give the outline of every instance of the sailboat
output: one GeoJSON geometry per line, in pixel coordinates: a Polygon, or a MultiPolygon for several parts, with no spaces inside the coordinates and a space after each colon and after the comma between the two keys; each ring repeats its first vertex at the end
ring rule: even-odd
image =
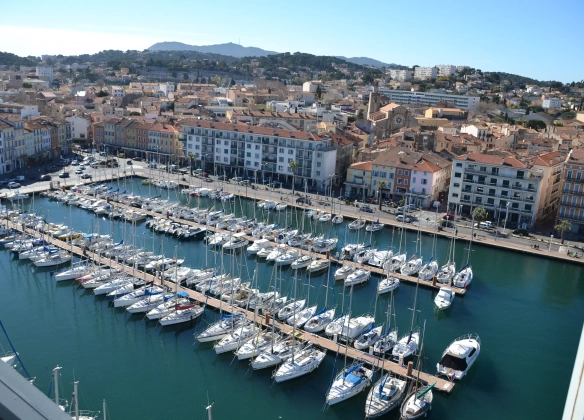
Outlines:
{"type": "Polygon", "coordinates": [[[324,306],[322,310],[314,314],[304,325],[304,329],[308,332],[314,333],[321,332],[331,323],[334,318],[334,316],[337,308],[327,309],[328,301],[328,281],[330,277],[330,271],[327,276],[327,280],[325,298],[325,302],[324,306]]]}
{"type": "Polygon", "coordinates": [[[437,295],[434,300],[436,307],[440,310],[444,310],[450,307],[455,297],[455,293],[451,289],[446,287],[441,287],[437,295]]]}
{"type": "Polygon", "coordinates": [[[429,385],[418,387],[419,381],[419,376],[421,368],[421,361],[423,354],[423,345],[422,347],[418,362],[418,371],[414,388],[406,397],[400,408],[401,418],[403,420],[414,420],[425,416],[430,409],[433,399],[433,395],[432,390],[436,384],[436,383],[429,385]]]}
{"type": "Polygon", "coordinates": [[[328,391],[326,397],[326,402],[329,406],[339,403],[356,395],[365,389],[371,382],[373,371],[365,366],[362,362],[357,362],[347,367],[345,367],[336,377],[328,391]]]}
{"type": "Polygon", "coordinates": [[[471,230],[470,241],[468,245],[467,252],[467,257],[466,262],[462,269],[455,274],[453,278],[452,283],[455,287],[465,288],[472,282],[473,278],[473,273],[471,265],[471,258],[472,246],[474,235],[474,216],[471,225],[471,230]]]}
{"type": "Polygon", "coordinates": [[[438,271],[439,267],[435,257],[436,253],[436,249],[437,231],[438,223],[435,223],[436,227],[433,235],[432,246],[432,256],[422,267],[418,272],[418,276],[421,280],[428,281],[434,278],[438,271]]]}
{"type": "Polygon", "coordinates": [[[398,332],[397,327],[392,330],[391,326],[391,322],[392,318],[395,318],[395,314],[393,312],[394,304],[393,297],[393,292],[392,292],[388,306],[387,315],[387,330],[385,334],[380,337],[378,341],[374,343],[373,348],[373,354],[379,357],[385,357],[386,354],[390,353],[397,342],[397,336],[398,332]]]}
{"type": "Polygon", "coordinates": [[[420,331],[419,327],[414,327],[416,319],[418,304],[419,278],[416,285],[412,310],[412,315],[409,332],[400,338],[400,339],[393,348],[392,353],[393,358],[403,361],[414,354],[418,347],[420,336],[420,331]]]}
{"type": "Polygon", "coordinates": [[[400,404],[404,396],[407,384],[406,380],[391,373],[392,372],[386,372],[371,389],[367,397],[365,408],[365,415],[366,419],[373,419],[381,416],[389,412],[400,404]]]}
{"type": "Polygon", "coordinates": [[[274,372],[273,377],[275,381],[279,383],[293,379],[307,374],[318,368],[321,363],[324,359],[326,355],[326,350],[318,348],[311,343],[295,354],[294,354],[282,365],[274,372]]]}
{"type": "Polygon", "coordinates": [[[448,259],[447,263],[442,266],[438,272],[436,277],[437,281],[443,284],[449,284],[456,273],[456,267],[454,259],[455,247],[455,235],[456,229],[452,229],[452,238],[450,244],[449,250],[448,259]]]}

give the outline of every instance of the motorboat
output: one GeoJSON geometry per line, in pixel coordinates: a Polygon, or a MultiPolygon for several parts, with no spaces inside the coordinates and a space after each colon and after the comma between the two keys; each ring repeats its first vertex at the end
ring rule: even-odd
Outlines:
{"type": "Polygon", "coordinates": [[[370,271],[363,269],[357,269],[352,273],[347,276],[344,282],[344,286],[347,287],[347,286],[351,286],[363,283],[369,280],[371,273],[370,271]]]}
{"type": "Polygon", "coordinates": [[[329,268],[330,266],[330,260],[314,260],[308,265],[307,270],[310,273],[317,273],[325,270],[329,268]]]}
{"type": "Polygon", "coordinates": [[[402,401],[406,392],[407,380],[398,377],[388,372],[380,378],[370,390],[366,400],[365,409],[365,415],[366,419],[373,419],[382,416],[398,406],[402,401]]]}
{"type": "Polygon", "coordinates": [[[331,221],[332,217],[332,214],[330,213],[323,213],[319,215],[318,220],[320,222],[327,222],[331,221]]]}
{"type": "Polygon", "coordinates": [[[326,403],[330,406],[346,400],[356,395],[364,390],[370,383],[373,375],[373,371],[360,362],[357,362],[344,368],[335,378],[326,395],[326,403]]]}
{"type": "Polygon", "coordinates": [[[435,384],[419,387],[406,396],[404,401],[401,406],[400,410],[401,414],[401,419],[410,420],[418,419],[424,417],[431,408],[433,397],[432,388],[436,385],[435,384]]]}
{"type": "Polygon", "coordinates": [[[438,293],[434,300],[436,307],[440,310],[444,310],[450,307],[453,301],[455,296],[455,292],[448,288],[443,287],[440,288],[438,293]]]}
{"type": "Polygon", "coordinates": [[[423,265],[423,266],[419,271],[418,273],[418,277],[422,280],[428,281],[435,277],[438,271],[438,264],[436,260],[435,259],[431,259],[430,261],[423,265]]]}
{"type": "Polygon", "coordinates": [[[458,380],[462,379],[476,360],[480,352],[481,345],[479,336],[475,334],[471,334],[459,337],[450,344],[444,352],[441,359],[437,364],[437,370],[438,374],[446,376],[451,380],[455,379],[458,380]]]}
{"type": "Polygon", "coordinates": [[[354,347],[359,350],[366,350],[377,342],[381,337],[383,326],[375,327],[374,328],[372,324],[369,330],[361,334],[353,343],[354,347]]]}
{"type": "Polygon", "coordinates": [[[271,247],[270,241],[266,239],[258,239],[251,245],[247,248],[248,253],[251,255],[256,254],[261,250],[268,247],[271,247]]]}
{"type": "Polygon", "coordinates": [[[364,227],[366,223],[364,219],[360,218],[349,223],[348,228],[351,230],[358,230],[364,227]]]}
{"type": "Polygon", "coordinates": [[[353,257],[353,261],[359,264],[363,264],[368,261],[373,256],[376,251],[376,249],[364,249],[364,250],[357,252],[353,257]]]}
{"type": "Polygon", "coordinates": [[[374,322],[374,318],[368,315],[358,316],[359,317],[351,318],[347,317],[344,322],[342,327],[341,332],[339,337],[343,340],[347,342],[351,342],[354,340],[370,328],[370,327],[374,322]]]}
{"type": "MultiPolygon", "coordinates": [[[[276,261],[276,260],[279,256],[284,254],[286,251],[286,249],[284,244],[281,245],[272,249],[270,253],[266,256],[266,261],[276,261]]],[[[258,251],[258,257],[260,253],[258,251]]]]}
{"type": "Polygon", "coordinates": [[[378,294],[382,294],[390,292],[398,288],[400,284],[400,282],[398,278],[390,274],[388,274],[385,278],[378,282],[377,291],[378,294]]]}
{"type": "Polygon", "coordinates": [[[176,303],[174,310],[167,315],[159,319],[159,323],[163,326],[173,325],[177,324],[191,321],[199,317],[204,311],[204,306],[194,303],[183,304],[176,303]]]}
{"type": "Polygon", "coordinates": [[[225,250],[237,250],[242,248],[248,245],[249,244],[249,240],[243,237],[243,234],[236,234],[229,240],[222,245],[222,249],[225,250]]]}
{"type": "Polygon", "coordinates": [[[304,330],[308,332],[315,333],[322,332],[327,327],[334,318],[335,313],[336,309],[335,308],[327,310],[325,306],[325,308],[312,316],[304,325],[304,330]]]}
{"type": "Polygon", "coordinates": [[[299,257],[295,260],[292,262],[291,267],[293,269],[297,269],[304,268],[310,265],[315,259],[316,258],[310,255],[306,254],[299,257]]]}
{"type": "Polygon", "coordinates": [[[277,369],[273,376],[274,380],[279,383],[286,381],[308,374],[317,368],[324,359],[327,352],[309,344],[290,358],[281,366],[277,369]]]}
{"type": "Polygon", "coordinates": [[[335,224],[342,224],[344,220],[343,215],[339,214],[340,215],[335,215],[332,219],[332,223],[335,224]]]}
{"type": "Polygon", "coordinates": [[[436,276],[438,282],[442,283],[443,284],[449,284],[452,279],[456,273],[455,263],[453,262],[449,262],[447,263],[441,267],[436,276]]]}
{"type": "Polygon", "coordinates": [[[274,208],[275,211],[278,212],[283,211],[289,206],[285,203],[278,203],[274,208]]]}
{"type": "Polygon", "coordinates": [[[312,249],[314,252],[321,253],[325,253],[334,249],[336,246],[338,242],[338,238],[331,238],[327,239],[324,239],[317,241],[313,244],[312,249]]]}
{"type": "Polygon", "coordinates": [[[352,259],[352,258],[356,253],[361,251],[366,248],[364,244],[346,244],[341,250],[341,255],[340,259],[352,259]]]}
{"type": "Polygon", "coordinates": [[[383,267],[384,263],[390,259],[393,255],[393,252],[390,250],[376,250],[371,256],[367,263],[372,266],[377,267],[383,267]]]}
{"type": "Polygon", "coordinates": [[[418,273],[422,266],[423,261],[421,257],[417,257],[415,254],[410,259],[401,266],[400,269],[401,274],[408,276],[412,276],[418,273]]]}
{"type": "Polygon", "coordinates": [[[258,258],[267,258],[267,256],[269,256],[274,249],[274,247],[270,245],[263,248],[258,251],[257,252],[256,254],[258,258]]]}
{"type": "Polygon", "coordinates": [[[357,269],[355,265],[349,264],[343,264],[341,267],[336,270],[334,276],[335,280],[343,280],[347,278],[347,276],[354,272],[357,269]]]}
{"type": "Polygon", "coordinates": [[[397,342],[392,351],[392,357],[397,360],[401,359],[404,360],[409,357],[412,356],[417,349],[419,344],[420,335],[419,328],[415,328],[415,329],[402,336],[398,342],[397,342]]]}
{"type": "Polygon", "coordinates": [[[461,288],[465,288],[472,282],[473,276],[473,272],[471,266],[467,264],[459,271],[454,275],[452,283],[455,287],[461,288]]]}
{"type": "Polygon", "coordinates": [[[382,230],[385,226],[385,224],[379,222],[379,220],[376,221],[366,226],[366,231],[369,232],[376,232],[382,230]]]}

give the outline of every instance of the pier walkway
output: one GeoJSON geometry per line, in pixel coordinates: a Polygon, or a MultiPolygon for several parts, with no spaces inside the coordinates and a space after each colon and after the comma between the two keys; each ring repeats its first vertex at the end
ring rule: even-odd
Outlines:
{"type": "MultiPolygon", "coordinates": [[[[406,367],[399,364],[356,349],[323,337],[297,329],[295,336],[300,339],[313,343],[331,352],[344,354],[346,352],[349,357],[365,361],[376,368],[382,368],[412,379],[418,376],[418,372],[410,366],[406,367]]],[[[293,334],[293,327],[287,324],[278,322],[239,307],[230,307],[227,303],[213,297],[205,295],[193,290],[171,283],[175,290],[187,293],[191,299],[201,302],[212,308],[234,313],[241,313],[249,319],[267,328],[273,325],[283,333],[289,335],[293,334]]],[[[60,248],[71,252],[81,258],[85,257],[91,260],[153,283],[164,286],[169,286],[168,282],[152,275],[91,252],[55,238],[45,235],[46,239],[52,244],[60,248]]],[[[426,384],[436,383],[435,389],[442,392],[450,393],[455,384],[443,378],[420,372],[420,381],[426,384]]],[[[2,224],[7,228],[23,232],[35,237],[41,237],[41,234],[31,229],[12,223],[7,220],[2,220],[2,224]]]]}

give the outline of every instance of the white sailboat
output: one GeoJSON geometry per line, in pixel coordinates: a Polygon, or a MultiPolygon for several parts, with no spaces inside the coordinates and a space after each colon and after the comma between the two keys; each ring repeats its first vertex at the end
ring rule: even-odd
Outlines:
{"type": "Polygon", "coordinates": [[[373,371],[365,366],[362,362],[357,362],[344,368],[335,378],[326,395],[326,403],[330,406],[346,400],[356,395],[364,390],[371,382],[373,371]]]}
{"type": "Polygon", "coordinates": [[[310,344],[289,358],[282,366],[277,369],[273,375],[274,380],[279,383],[293,379],[307,374],[318,368],[318,367],[324,359],[326,355],[326,351],[310,344]]]}
{"type": "Polygon", "coordinates": [[[451,281],[456,273],[456,267],[454,259],[455,249],[455,233],[456,229],[453,229],[452,236],[449,249],[448,258],[448,262],[441,267],[436,276],[437,281],[443,284],[450,284],[451,281]]]}
{"type": "Polygon", "coordinates": [[[390,372],[386,372],[371,389],[367,397],[365,408],[365,419],[373,419],[379,417],[389,412],[398,406],[402,401],[405,394],[407,384],[406,380],[394,375],[390,372]]]}

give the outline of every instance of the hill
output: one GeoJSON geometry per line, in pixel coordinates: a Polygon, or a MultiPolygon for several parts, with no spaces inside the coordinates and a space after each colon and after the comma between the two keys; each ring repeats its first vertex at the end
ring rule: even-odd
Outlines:
{"type": "Polygon", "coordinates": [[[220,44],[201,46],[185,44],[180,42],[158,42],[147,49],[151,51],[197,51],[203,53],[211,53],[225,55],[240,58],[248,56],[265,56],[273,54],[278,54],[277,52],[264,50],[256,47],[244,47],[238,44],[230,43],[220,44]]]}
{"type": "Polygon", "coordinates": [[[0,52],[0,65],[17,66],[25,66],[29,67],[34,66],[39,62],[39,58],[31,56],[27,57],[21,57],[11,53],[5,52],[0,52]]]}
{"type": "Polygon", "coordinates": [[[336,56],[337,58],[356,64],[366,66],[370,66],[379,68],[384,67],[388,68],[399,67],[397,64],[384,63],[378,60],[366,57],[352,57],[336,56]]]}

